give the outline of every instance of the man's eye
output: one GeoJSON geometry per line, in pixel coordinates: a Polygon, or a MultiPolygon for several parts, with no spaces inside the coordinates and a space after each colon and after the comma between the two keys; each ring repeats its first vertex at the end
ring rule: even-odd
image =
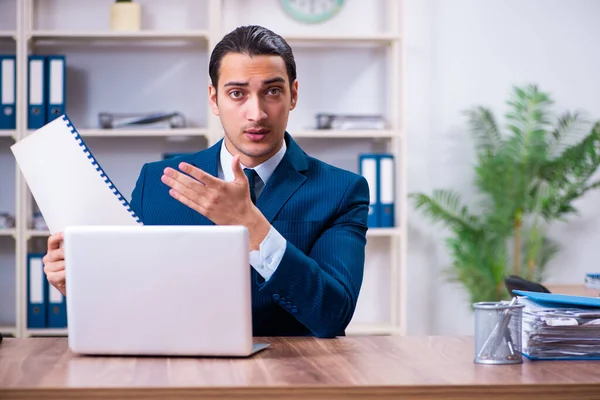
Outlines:
{"type": "Polygon", "coordinates": [[[278,88],[272,88],[268,90],[268,94],[271,95],[279,95],[281,92],[282,91],[278,88]]]}
{"type": "Polygon", "coordinates": [[[240,98],[242,96],[242,92],[240,91],[231,91],[229,94],[229,96],[235,99],[240,98]]]}

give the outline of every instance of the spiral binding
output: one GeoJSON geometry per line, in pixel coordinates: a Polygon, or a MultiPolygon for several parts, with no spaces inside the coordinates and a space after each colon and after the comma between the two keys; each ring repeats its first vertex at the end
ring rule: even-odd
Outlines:
{"type": "Polygon", "coordinates": [[[91,152],[74,126],[66,115],[62,115],[62,119],[71,130],[73,136],[82,149],[84,153],[96,169],[100,174],[100,176],[112,191],[117,198],[138,223],[142,223],[141,219],[133,210],[128,202],[111,181],[91,152]]]}

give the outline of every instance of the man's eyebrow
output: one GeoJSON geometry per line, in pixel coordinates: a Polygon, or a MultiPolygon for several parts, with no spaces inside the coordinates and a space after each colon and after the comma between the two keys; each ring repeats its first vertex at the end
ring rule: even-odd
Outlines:
{"type": "Polygon", "coordinates": [[[231,81],[224,84],[224,87],[231,86],[247,86],[249,85],[248,82],[241,82],[231,81]]]}
{"type": "Polygon", "coordinates": [[[285,83],[285,79],[281,77],[278,77],[263,81],[263,85],[269,85],[275,83],[285,83]]]}
{"type": "MultiPolygon", "coordinates": [[[[285,79],[281,77],[277,77],[266,80],[263,81],[263,86],[269,85],[275,83],[285,83],[285,79]]],[[[246,87],[250,84],[248,82],[234,81],[230,81],[226,83],[225,82],[224,87],[233,86],[242,87],[246,87]]]]}

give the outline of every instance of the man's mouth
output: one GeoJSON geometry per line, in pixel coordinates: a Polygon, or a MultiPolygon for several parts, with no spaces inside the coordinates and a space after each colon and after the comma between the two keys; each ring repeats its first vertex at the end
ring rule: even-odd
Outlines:
{"type": "Polygon", "coordinates": [[[269,132],[269,130],[265,128],[255,128],[251,129],[248,129],[243,132],[251,139],[251,140],[256,141],[262,140],[269,132]]]}

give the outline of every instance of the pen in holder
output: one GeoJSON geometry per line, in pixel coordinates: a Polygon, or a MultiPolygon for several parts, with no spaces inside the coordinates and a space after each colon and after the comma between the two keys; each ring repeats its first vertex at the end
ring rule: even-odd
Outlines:
{"type": "Polygon", "coordinates": [[[517,304],[517,297],[514,297],[510,302],[480,302],[473,305],[475,312],[475,357],[474,362],[484,364],[509,364],[522,363],[521,345],[522,337],[522,311],[524,304],[517,304]]]}

